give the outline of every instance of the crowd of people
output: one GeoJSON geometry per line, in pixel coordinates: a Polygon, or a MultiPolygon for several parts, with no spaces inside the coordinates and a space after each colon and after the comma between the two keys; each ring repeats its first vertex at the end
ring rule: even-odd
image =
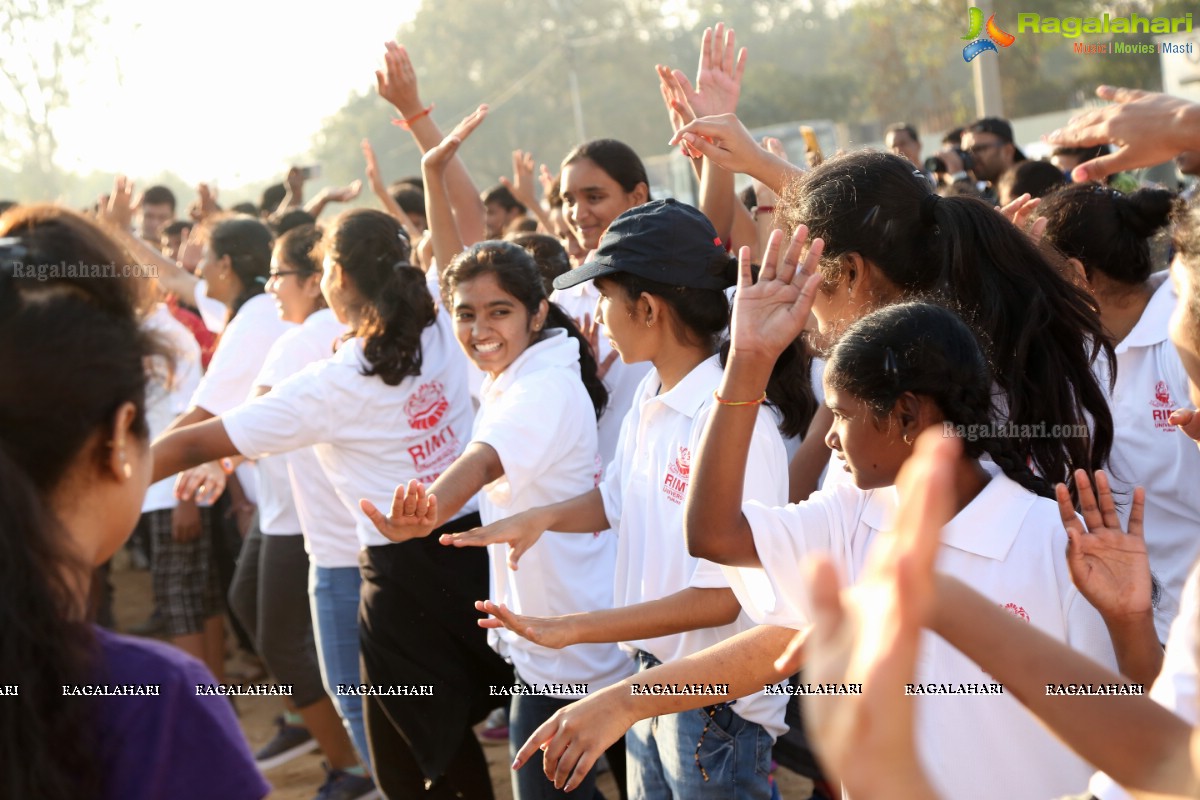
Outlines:
{"type": "Polygon", "coordinates": [[[271,769],[318,748],[328,772],[317,799],[494,797],[481,737],[508,741],[515,798],[602,797],[596,777],[608,769],[621,798],[780,798],[773,755],[784,743],[815,753],[814,798],[1200,797],[1198,629],[1200,596],[1200,455],[1200,213],[1185,189],[1140,184],[1132,171],[1174,159],[1184,177],[1200,173],[1200,105],[1162,94],[1100,87],[1105,104],[1046,134],[1052,158],[1027,160],[1006,120],[984,117],[950,133],[926,160],[914,125],[889,126],[885,148],[790,160],[777,140],[756,141],[735,113],[747,54],[722,24],[704,32],[697,76],[657,69],[675,144],[696,171],[698,206],[655,196],[638,153],[614,138],[579,143],[553,171],[518,150],[511,178],[480,192],[467,169],[471,137],[487,136],[487,105],[442,134],[403,46],[387,44],[376,88],[422,151],[421,175],[387,184],[366,141],[366,183],[377,202],[322,219],[325,206],[357,199],[362,182],[304,199],[305,171],[227,211],[205,185],[184,214],[165,186],[138,191],[125,179],[84,213],[30,199],[4,204],[0,232],[0,797],[263,798],[271,769]],[[137,637],[114,632],[109,562],[124,546],[150,569],[155,610],[137,637]],[[236,717],[240,694],[285,694],[275,736],[252,754],[236,717]],[[247,686],[225,673],[229,641],[258,657],[268,678],[247,686]],[[736,175],[752,178],[753,193],[735,192],[736,175]],[[67,264],[117,267],[103,276],[67,264]]]}

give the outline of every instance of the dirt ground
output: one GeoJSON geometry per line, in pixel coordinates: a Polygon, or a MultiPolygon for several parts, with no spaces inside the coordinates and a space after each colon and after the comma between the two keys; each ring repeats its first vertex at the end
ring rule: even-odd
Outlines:
{"type": "MultiPolygon", "coordinates": [[[[146,619],[152,609],[150,576],[147,571],[132,568],[122,552],[114,561],[112,575],[114,590],[114,611],[118,629],[124,631],[146,619]]],[[[270,795],[271,800],[311,800],[323,782],[324,776],[319,753],[309,753],[264,774],[275,790],[270,795]]],[[[242,729],[254,751],[270,739],[274,731],[273,719],[282,712],[281,700],[269,697],[238,698],[237,703],[242,729]]],[[[512,796],[507,746],[485,746],[484,750],[488,760],[497,800],[511,800],[512,796]]],[[[804,779],[784,769],[779,769],[776,775],[782,797],[786,800],[802,800],[811,796],[810,784],[804,779]]],[[[600,777],[599,787],[610,800],[619,797],[610,774],[600,777]]],[[[231,671],[245,668],[236,660],[227,664],[231,671]]]]}

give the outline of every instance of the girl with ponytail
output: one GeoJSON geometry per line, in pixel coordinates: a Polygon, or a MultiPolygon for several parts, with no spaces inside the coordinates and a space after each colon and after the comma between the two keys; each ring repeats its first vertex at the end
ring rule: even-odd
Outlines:
{"type": "MultiPolygon", "coordinates": [[[[640,385],[622,427],[621,444],[599,487],[559,503],[530,509],[476,531],[442,538],[455,547],[508,543],[512,568],[538,558],[539,550],[559,545],[541,538],[545,530],[553,540],[611,527],[618,531],[614,609],[569,616],[532,616],[490,602],[480,606],[496,618],[488,627],[501,626],[544,647],[557,648],[588,642],[622,642],[635,651],[641,676],[659,663],[677,661],[751,627],[720,569],[685,553],[682,516],[700,431],[715,407],[714,392],[722,374],[718,343],[730,323],[727,290],[737,274],[708,220],[695,209],[670,200],[647,203],[618,215],[601,240],[593,261],[555,280],[557,289],[595,279],[601,299],[597,312],[624,363],[649,361],[653,367],[640,385]]],[[[634,726],[625,739],[631,795],[664,792],[687,798],[769,798],[769,755],[773,739],[784,732],[784,697],[763,695],[761,686],[736,696],[703,698],[704,713],[670,714],[634,726]]],[[[801,425],[789,393],[777,395],[773,384],[753,407],[746,415],[754,421],[744,496],[778,506],[786,496],[786,458],[778,425],[801,425]]],[[[528,739],[533,744],[564,715],[583,707],[621,728],[603,744],[608,749],[629,727],[619,705],[631,692],[624,681],[559,710],[528,739]]],[[[557,786],[572,790],[588,776],[595,759],[556,774],[552,757],[539,766],[541,752],[527,744],[517,756],[522,770],[543,771],[557,786]]]]}
{"type": "MultiPolygon", "coordinates": [[[[593,489],[599,469],[596,423],[608,400],[588,343],[559,306],[548,302],[537,265],[522,247],[505,241],[480,242],[458,256],[441,273],[444,307],[451,312],[460,347],[486,376],[481,389],[481,406],[464,453],[427,489],[418,481],[397,488],[389,519],[372,506],[366,509],[379,531],[395,542],[427,536],[477,494],[481,521],[487,525],[536,506],[560,502],[593,489]]],[[[611,609],[617,542],[615,533],[604,529],[592,536],[551,536],[525,559],[519,572],[508,571],[503,547],[490,548],[491,601],[523,614],[553,616],[611,609]]],[[[512,660],[518,683],[536,693],[514,693],[509,717],[510,741],[521,741],[557,710],[588,691],[613,684],[633,671],[628,661],[614,644],[588,644],[563,653],[531,642],[503,629],[492,635],[492,646],[512,660]]],[[[513,773],[513,796],[525,799],[558,796],[544,776],[532,769],[513,773]]],[[[614,769],[623,781],[624,752],[614,753],[614,769]]],[[[583,793],[590,797],[595,778],[588,775],[583,793]]]]}
{"type": "MultiPolygon", "coordinates": [[[[512,669],[489,648],[472,603],[487,592],[487,557],[478,551],[451,551],[426,538],[395,544],[377,532],[362,507],[390,502],[394,488],[415,479],[430,482],[458,460],[469,437],[473,412],[467,386],[467,365],[445,314],[437,312],[423,273],[409,263],[410,245],[399,223],[383,212],[358,208],[340,215],[325,233],[321,288],[327,304],[351,332],[336,353],[273,385],[271,391],[216,419],[171,432],[154,444],[155,474],[169,474],[192,465],[237,454],[255,458],[312,446],[322,468],[354,522],[360,546],[361,596],[359,623],[363,686],[391,691],[362,691],[367,742],[377,784],[386,796],[425,796],[490,798],[490,780],[482,750],[470,728],[499,703],[487,687],[512,683],[512,669]]],[[[478,514],[462,512],[447,519],[441,531],[464,530],[478,525],[478,514]]],[[[359,695],[360,684],[346,690],[359,695]]]]}
{"type": "MultiPolygon", "coordinates": [[[[1170,321],[1177,297],[1166,271],[1156,272],[1150,243],[1167,225],[1175,205],[1173,194],[1162,189],[1143,189],[1127,195],[1096,183],[1074,184],[1045,198],[1039,211],[1047,221],[1043,241],[1055,246],[1089,282],[1106,335],[1115,347],[1116,376],[1109,397],[1115,429],[1109,476],[1123,528],[1128,525],[1133,491],[1137,486],[1145,487],[1145,546],[1161,592],[1153,612],[1153,629],[1147,637],[1151,649],[1167,638],[1170,623],[1180,611],[1180,600],[1190,567],[1200,555],[1200,539],[1194,534],[1200,524],[1200,495],[1178,476],[1200,474],[1200,450],[1169,421],[1170,412],[1189,403],[1188,377],[1178,351],[1169,338],[1170,321]]],[[[1102,385],[1112,382],[1107,362],[1098,360],[1096,374],[1102,385]]]]}
{"type": "Polygon", "coordinates": [[[47,278],[34,272],[66,263],[103,265],[120,275],[134,260],[93,223],[72,212],[46,205],[22,205],[0,218],[0,417],[0,683],[14,687],[0,703],[0,796],[7,798],[225,798],[247,800],[264,797],[270,789],[256,769],[226,697],[197,695],[197,686],[213,685],[214,677],[197,660],[167,645],[108,632],[86,619],[91,572],[119,549],[137,522],[151,475],[146,406],[147,364],[170,364],[169,348],[142,325],[144,299],[138,278],[47,278]],[[116,697],[126,686],[158,686],[155,695],[145,690],[116,697]]]}

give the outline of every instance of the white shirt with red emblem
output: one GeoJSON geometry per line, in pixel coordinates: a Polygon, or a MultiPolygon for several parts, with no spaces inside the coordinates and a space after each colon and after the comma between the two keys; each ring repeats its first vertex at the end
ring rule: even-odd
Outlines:
{"type": "MultiPolygon", "coordinates": [[[[715,355],[696,367],[670,390],[662,393],[658,373],[652,369],[637,389],[636,402],[624,420],[616,454],[600,485],[607,518],[618,534],[614,603],[620,607],[659,599],[689,588],[726,588],[730,585],[719,565],[689,556],[683,532],[683,503],[689,484],[692,457],[714,402],[713,393],[722,379],[723,369],[715,355]]],[[[788,488],[787,461],[773,411],[761,406],[747,462],[744,497],[775,505],[786,501],[788,488]]],[[[753,627],[753,621],[744,613],[729,625],[625,643],[628,647],[646,651],[665,663],[688,656],[753,627]]],[[[763,726],[775,738],[787,730],[782,720],[786,697],[759,694],[738,699],[733,709],[743,718],[763,726]]]]}
{"type": "MultiPolygon", "coordinates": [[[[580,375],[579,342],[557,327],[523,352],[497,379],[487,378],[482,386],[482,402],[471,439],[491,446],[497,453],[506,473],[479,493],[479,511],[485,526],[530,508],[553,504],[585,494],[596,486],[599,473],[595,410],[580,375]]],[[[517,572],[507,568],[508,545],[490,545],[491,598],[524,615],[553,616],[613,608],[613,579],[617,547],[616,533],[606,530],[592,534],[564,534],[547,531],[522,558],[517,572]]],[[[630,659],[614,644],[583,644],[561,649],[544,648],[504,629],[497,632],[504,646],[492,645],[509,657],[521,678],[529,684],[588,683],[592,692],[623,679],[634,671],[630,659]]]]}
{"type": "MultiPolygon", "coordinates": [[[[1180,612],[1180,595],[1192,565],[1200,555],[1200,494],[1191,483],[1200,473],[1200,451],[1194,442],[1167,420],[1173,410],[1190,407],[1187,375],[1168,334],[1169,320],[1176,304],[1176,295],[1165,271],[1150,277],[1157,287],[1134,329],[1116,346],[1117,380],[1110,398],[1115,434],[1108,473],[1117,497],[1122,525],[1127,526],[1133,487],[1145,486],[1146,498],[1144,531],[1151,567],[1163,590],[1154,618],[1160,641],[1165,641],[1172,620],[1180,612]]],[[[1104,388],[1108,385],[1107,361],[1098,359],[1096,373],[1104,388]]]]}
{"type": "Polygon", "coordinates": [[[435,320],[421,335],[422,357],[421,375],[405,377],[397,386],[387,386],[380,377],[362,375],[366,363],[361,338],[346,342],[333,357],[313,364],[272,388],[271,392],[222,416],[228,436],[241,454],[255,458],[311,446],[342,503],[354,516],[360,544],[366,547],[389,544],[359,508],[359,498],[366,498],[383,510],[390,508],[395,487],[414,478],[429,484],[459,456],[470,437],[473,410],[466,384],[465,358],[452,333],[446,313],[439,311],[435,320]]]}
{"type": "MultiPolygon", "coordinates": [[[[1040,630],[1116,671],[1116,662],[1108,632],[1098,612],[1074,588],[1065,559],[1067,540],[1056,502],[1032,494],[989,464],[985,464],[993,476],[984,489],[944,528],[937,569],[955,577],[1040,630]]],[[[1087,781],[1092,769],[1039,725],[1011,694],[920,694],[916,725],[917,748],[940,796],[986,800],[1056,797],[1077,792],[1087,781]]],[[[895,487],[864,491],[845,484],[817,493],[802,503],[773,508],[753,501],[742,509],[753,531],[759,557],[780,601],[771,621],[799,628],[811,620],[803,564],[811,552],[830,553],[850,583],[858,579],[873,539],[887,528],[897,503],[895,487]]],[[[916,667],[918,684],[954,687],[994,683],[990,676],[938,635],[924,633],[916,667]]]]}
{"type": "MultiPolygon", "coordinates": [[[[1197,662],[1197,631],[1200,624],[1200,562],[1192,568],[1183,590],[1180,611],[1171,626],[1164,654],[1164,661],[1159,675],[1149,691],[1150,698],[1171,711],[1191,725],[1196,725],[1200,711],[1200,666],[1197,662]]],[[[1100,800],[1129,800],[1130,796],[1104,773],[1095,773],[1088,787],[1092,795],[1100,800]]]]}

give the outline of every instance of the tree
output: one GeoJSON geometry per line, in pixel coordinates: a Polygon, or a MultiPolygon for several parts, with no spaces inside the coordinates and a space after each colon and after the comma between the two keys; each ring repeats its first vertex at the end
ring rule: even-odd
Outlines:
{"type": "Polygon", "coordinates": [[[0,62],[0,127],[10,142],[24,142],[26,146],[11,146],[0,153],[4,166],[21,168],[27,184],[38,187],[38,194],[54,196],[60,183],[60,173],[54,162],[58,145],[53,123],[56,114],[69,100],[68,86],[75,71],[80,68],[89,44],[105,20],[100,13],[101,0],[6,0],[0,7],[0,52],[7,54],[0,62]],[[13,58],[13,53],[30,53],[29,59],[13,58]]]}

